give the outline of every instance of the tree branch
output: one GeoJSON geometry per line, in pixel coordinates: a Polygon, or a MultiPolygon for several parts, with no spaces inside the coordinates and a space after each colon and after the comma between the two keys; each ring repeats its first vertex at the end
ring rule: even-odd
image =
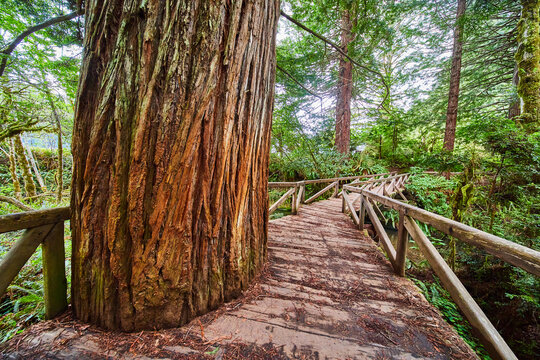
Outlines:
{"type": "Polygon", "coordinates": [[[20,201],[14,198],[7,196],[0,195],[0,201],[8,203],[13,205],[17,207],[22,210],[27,211],[34,211],[35,209],[31,208],[33,207],[28,206],[20,201]]]}
{"type": "Polygon", "coordinates": [[[49,19],[42,23],[29,27],[15,38],[7,47],[0,52],[1,55],[3,55],[0,65],[0,77],[2,76],[5,70],[7,64],[7,60],[9,56],[22,41],[28,36],[33,33],[58,23],[70,20],[82,14],[82,11],[76,11],[71,13],[49,19]]]}
{"type": "Polygon", "coordinates": [[[348,59],[351,63],[359,67],[380,77],[381,81],[386,89],[386,93],[380,106],[386,101],[390,93],[389,87],[385,80],[383,74],[366,66],[359,63],[352,58],[339,47],[336,43],[312,30],[288,15],[281,10],[280,13],[285,18],[304,30],[326,43],[330,45],[344,57],[348,59]]]}
{"type": "Polygon", "coordinates": [[[306,87],[299,81],[296,79],[288,72],[284,69],[280,67],[280,66],[276,64],[276,68],[282,72],[288,77],[295,83],[306,91],[310,94],[318,98],[322,101],[322,97],[313,92],[306,87]]]}

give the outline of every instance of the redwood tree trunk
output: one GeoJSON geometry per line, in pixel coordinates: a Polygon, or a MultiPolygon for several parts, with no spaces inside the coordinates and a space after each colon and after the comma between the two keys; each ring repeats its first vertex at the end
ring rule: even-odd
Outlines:
{"type": "Polygon", "coordinates": [[[453,47],[452,62],[450,78],[450,85],[446,121],[444,144],[444,150],[453,151],[454,147],[458,108],[458,104],[460,81],[462,55],[463,43],[463,15],[465,14],[466,4],[466,0],[458,0],[458,5],[456,19],[456,23],[454,31],[453,40],[454,40],[453,47]]]}
{"type": "Polygon", "coordinates": [[[266,256],[268,206],[267,193],[267,172],[275,71],[275,36],[279,11],[278,0],[235,1],[171,0],[166,7],[160,1],[108,0],[86,2],[86,28],[85,49],[77,100],[73,140],[72,225],[73,248],[72,301],[75,315],[80,319],[111,329],[133,330],[178,326],[240,294],[261,268],[266,256]]]}
{"type": "MultiPolygon", "coordinates": [[[[352,94],[352,63],[341,55],[339,67],[339,76],[337,88],[336,118],[335,131],[335,142],[336,150],[343,154],[348,154],[350,147],[351,100],[352,94]]],[[[344,53],[348,53],[348,46],[352,40],[352,24],[349,11],[343,9],[341,23],[341,47],[344,53]]]]}

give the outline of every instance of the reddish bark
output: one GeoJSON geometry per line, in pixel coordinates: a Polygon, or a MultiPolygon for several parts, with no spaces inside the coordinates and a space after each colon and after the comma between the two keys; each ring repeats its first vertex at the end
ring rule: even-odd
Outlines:
{"type": "Polygon", "coordinates": [[[457,121],[458,105],[460,82],[463,41],[463,18],[466,8],[466,0],[458,0],[458,5],[456,19],[456,24],[453,37],[454,41],[453,46],[452,62],[450,78],[450,82],[449,97],[447,111],[444,144],[444,150],[453,151],[454,147],[457,121]]]}
{"type": "Polygon", "coordinates": [[[266,255],[268,202],[267,197],[267,172],[275,71],[275,36],[279,11],[278,0],[230,1],[172,0],[167,7],[158,1],[141,2],[133,0],[109,0],[87,2],[85,49],[77,100],[73,140],[74,168],[72,187],[72,229],[73,247],[72,302],[75,315],[80,319],[113,329],[132,330],[178,326],[240,294],[262,266],[266,255]]]}
{"type": "MultiPolygon", "coordinates": [[[[335,133],[335,142],[336,150],[343,154],[348,154],[350,146],[351,101],[352,95],[352,63],[343,56],[340,56],[339,75],[337,90],[336,116],[335,133]]],[[[345,9],[342,14],[341,25],[341,48],[344,53],[348,53],[348,47],[352,40],[352,24],[349,12],[345,9]]]]}

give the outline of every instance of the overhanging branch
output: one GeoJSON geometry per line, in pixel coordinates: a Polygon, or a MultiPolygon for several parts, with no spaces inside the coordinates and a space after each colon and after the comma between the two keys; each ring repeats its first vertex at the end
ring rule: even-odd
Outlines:
{"type": "Polygon", "coordinates": [[[293,18],[288,15],[281,10],[280,13],[285,18],[304,30],[323,41],[331,46],[339,53],[353,64],[356,66],[376,75],[379,77],[386,90],[386,93],[380,106],[384,107],[383,104],[387,99],[390,93],[389,87],[385,80],[384,75],[378,71],[361,64],[352,58],[346,53],[335,43],[329,39],[319,34],[293,18]]]}
{"type": "Polygon", "coordinates": [[[9,56],[22,41],[28,36],[33,33],[51,26],[58,23],[70,20],[82,14],[82,11],[76,11],[71,13],[49,19],[39,24],[29,27],[15,38],[7,47],[0,52],[1,55],[3,55],[0,65],[0,77],[2,76],[5,70],[7,64],[7,60],[9,56]]]}

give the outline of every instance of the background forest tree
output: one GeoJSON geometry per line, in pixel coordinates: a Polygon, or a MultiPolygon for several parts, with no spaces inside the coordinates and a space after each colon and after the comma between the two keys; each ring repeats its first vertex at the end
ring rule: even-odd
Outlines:
{"type": "MultiPolygon", "coordinates": [[[[271,181],[291,181],[397,170],[415,172],[407,194],[419,206],[538,250],[540,244],[540,127],[538,119],[538,57],[524,56],[538,40],[538,0],[445,0],[429,1],[363,0],[317,1],[291,0],[280,3],[284,16],[280,17],[276,53],[276,89],[272,126],[269,174],[271,181]],[[455,31],[459,27],[462,46],[458,95],[451,91],[456,67],[453,55],[455,31]],[[452,153],[444,146],[449,113],[456,124],[452,153]],[[448,178],[421,175],[424,170],[463,172],[464,176],[448,178]],[[465,5],[464,15],[458,17],[458,4],[465,5]]],[[[6,65],[0,78],[0,211],[7,213],[69,204],[72,166],[71,148],[75,97],[79,75],[85,21],[75,0],[51,0],[27,1],[0,0],[0,51],[6,65]],[[30,27],[70,13],[74,17],[29,34],[7,55],[6,51],[17,37],[30,27]]],[[[491,318],[521,359],[536,358],[540,336],[534,316],[540,308],[538,279],[459,243],[454,254],[451,240],[427,228],[440,251],[455,262],[457,272],[491,318]]],[[[31,300],[42,297],[38,254],[0,304],[2,338],[6,339],[43,315],[42,308],[31,306],[31,300]]],[[[478,344],[424,263],[409,263],[410,271],[430,301],[436,305],[481,354],[478,344]]],[[[8,250],[13,238],[1,237],[0,254],[8,250]]],[[[70,233],[66,232],[66,245],[70,254],[70,233]]]]}

